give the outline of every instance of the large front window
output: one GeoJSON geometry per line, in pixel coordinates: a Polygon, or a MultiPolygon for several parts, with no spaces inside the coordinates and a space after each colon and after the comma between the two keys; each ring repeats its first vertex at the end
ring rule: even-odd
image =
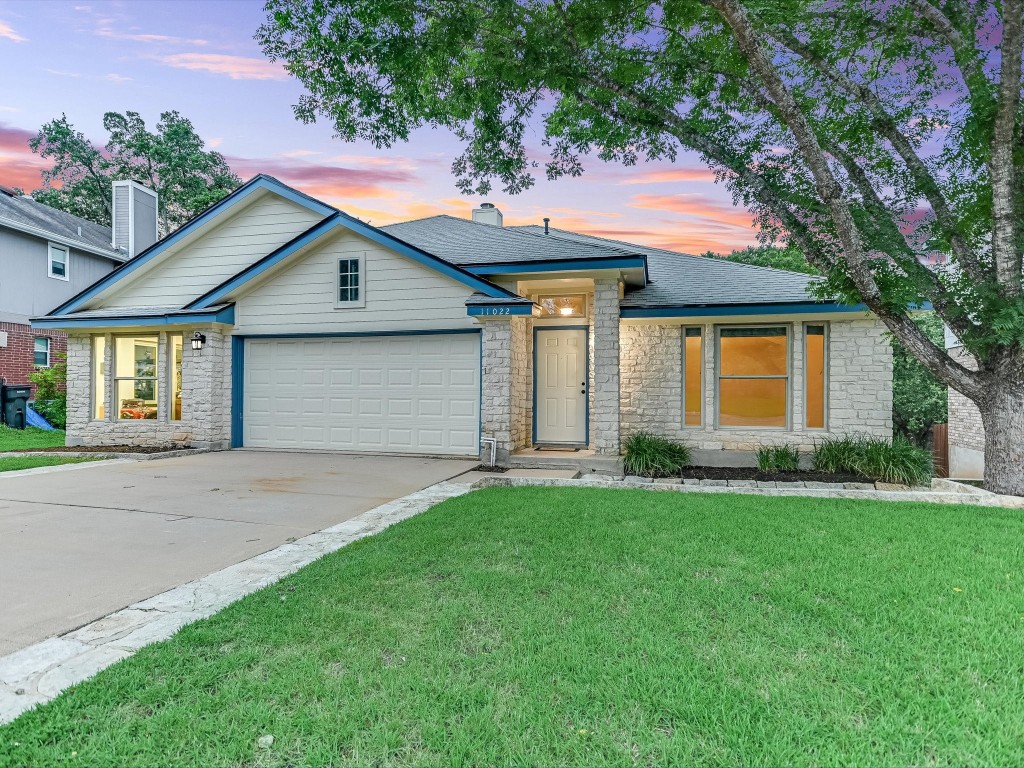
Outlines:
{"type": "Polygon", "coordinates": [[[718,330],[718,426],[728,428],[787,428],[789,423],[789,334],[787,327],[725,327],[718,330]]]}
{"type": "Polygon", "coordinates": [[[159,338],[157,335],[115,336],[114,347],[114,359],[115,397],[118,418],[127,420],[146,419],[156,419],[158,410],[158,382],[157,378],[159,338]]]}

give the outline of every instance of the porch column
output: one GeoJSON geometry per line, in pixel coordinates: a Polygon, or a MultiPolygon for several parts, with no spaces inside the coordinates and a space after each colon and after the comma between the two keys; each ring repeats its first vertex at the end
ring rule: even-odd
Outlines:
{"type": "MultiPolygon", "coordinates": [[[[497,465],[507,466],[509,456],[513,449],[513,333],[511,318],[487,318],[479,318],[483,327],[481,340],[482,348],[481,438],[497,440],[495,456],[497,465]]],[[[490,460],[490,445],[480,444],[480,457],[482,462],[490,460]]]]}
{"type": "Polygon", "coordinates": [[[212,325],[189,328],[184,332],[182,379],[182,431],[191,433],[193,445],[221,449],[230,447],[231,424],[231,338],[223,326],[212,325]],[[202,350],[192,350],[191,337],[196,330],[207,338],[202,350]]]}
{"type": "Polygon", "coordinates": [[[595,280],[593,319],[593,355],[592,410],[590,419],[591,445],[597,454],[620,455],[620,336],[619,283],[617,279],[595,280]]]}

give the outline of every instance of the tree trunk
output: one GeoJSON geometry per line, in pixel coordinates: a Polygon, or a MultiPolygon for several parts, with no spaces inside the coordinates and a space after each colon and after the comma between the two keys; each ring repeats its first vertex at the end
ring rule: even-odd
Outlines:
{"type": "Polygon", "coordinates": [[[980,408],[985,431],[985,488],[996,493],[1024,496],[1024,388],[1019,361],[1015,361],[1017,365],[1000,366],[1006,375],[995,375],[990,381],[985,404],[980,408]]]}

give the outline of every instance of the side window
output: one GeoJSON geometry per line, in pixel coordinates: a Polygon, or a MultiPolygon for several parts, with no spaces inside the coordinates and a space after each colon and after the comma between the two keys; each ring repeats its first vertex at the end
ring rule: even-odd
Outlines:
{"type": "Polygon", "coordinates": [[[36,337],[34,340],[34,365],[37,367],[50,367],[50,339],[45,337],[36,337]]]}
{"type": "Polygon", "coordinates": [[[361,307],[365,306],[365,282],[364,259],[360,257],[345,257],[338,260],[336,305],[338,308],[361,307]]]}
{"type": "Polygon", "coordinates": [[[48,243],[48,276],[58,279],[68,280],[69,254],[69,250],[64,246],[52,243],[48,243]]]}

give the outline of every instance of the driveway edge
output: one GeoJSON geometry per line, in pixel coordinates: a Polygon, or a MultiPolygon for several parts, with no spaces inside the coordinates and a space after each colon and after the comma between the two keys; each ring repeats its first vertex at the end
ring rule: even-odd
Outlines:
{"type": "Polygon", "coordinates": [[[414,516],[443,501],[470,492],[470,484],[447,480],[374,508],[344,522],[309,535],[124,608],[70,632],[44,640],[0,658],[0,726],[38,705],[50,701],[67,688],[83,681],[116,662],[132,655],[144,646],[169,638],[185,625],[212,615],[249,594],[274,583],[325,555],[338,550],[355,541],[380,532],[396,523],[414,516]]]}

